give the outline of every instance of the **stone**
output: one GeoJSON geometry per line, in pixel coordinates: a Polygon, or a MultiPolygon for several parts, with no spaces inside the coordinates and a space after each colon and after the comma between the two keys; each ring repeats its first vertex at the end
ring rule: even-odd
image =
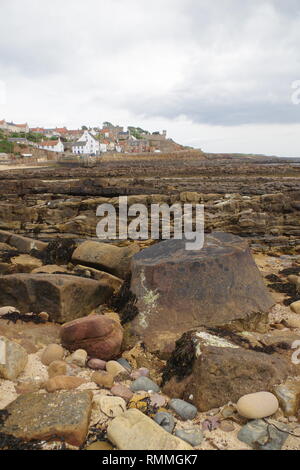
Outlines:
{"type": "Polygon", "coordinates": [[[90,313],[96,307],[104,303],[112,295],[113,290],[100,282],[75,276],[48,274],[13,274],[0,277],[0,305],[11,305],[16,307],[23,313],[31,312],[38,313],[45,310],[49,315],[51,320],[57,322],[67,322],[90,313]]]}
{"type": "Polygon", "coordinates": [[[42,266],[42,262],[38,259],[31,256],[27,254],[24,254],[11,258],[10,262],[16,270],[13,272],[18,272],[29,273],[33,270],[42,266]]]}
{"type": "Polygon", "coordinates": [[[130,387],[133,392],[144,391],[148,392],[149,391],[155,392],[159,392],[160,390],[159,386],[153,382],[153,381],[146,377],[140,377],[134,381],[131,385],[130,387]]]}
{"type": "Polygon", "coordinates": [[[120,364],[116,361],[110,361],[106,363],[106,369],[108,373],[114,377],[118,376],[119,374],[126,373],[128,376],[128,373],[126,369],[120,364]]]}
{"type": "Polygon", "coordinates": [[[40,389],[42,385],[41,381],[35,380],[36,381],[18,382],[18,384],[14,386],[17,394],[25,394],[29,393],[36,392],[40,389]]]}
{"type": "Polygon", "coordinates": [[[83,349],[78,349],[67,358],[67,362],[70,363],[74,364],[80,367],[85,367],[87,359],[88,356],[86,351],[83,349]]]}
{"type": "Polygon", "coordinates": [[[229,421],[221,421],[220,426],[219,425],[220,430],[224,431],[225,432],[233,432],[235,429],[235,427],[233,423],[229,421]]]}
{"type": "Polygon", "coordinates": [[[121,348],[123,337],[123,330],[121,324],[105,316],[97,314],[78,319],[68,323],[64,324],[61,330],[61,338],[63,346],[70,351],[74,351],[77,349],[84,349],[90,357],[108,361],[119,355],[121,348]]]}
{"type": "Polygon", "coordinates": [[[120,450],[190,450],[193,448],[188,444],[167,432],[151,419],[138,410],[134,409],[130,409],[110,422],[107,429],[107,435],[109,440],[120,450]]]}
{"type": "Polygon", "coordinates": [[[139,378],[140,377],[145,377],[149,376],[149,369],[145,368],[139,368],[139,369],[132,371],[130,377],[135,380],[139,378]]]}
{"type": "Polygon", "coordinates": [[[283,410],[285,416],[289,417],[291,416],[295,416],[298,414],[300,407],[300,381],[296,381],[295,379],[289,379],[283,384],[278,385],[274,387],[274,393],[279,401],[281,409],[283,410]]]}
{"type": "Polygon", "coordinates": [[[108,443],[109,442],[101,441],[96,441],[88,446],[85,450],[90,451],[110,450],[113,450],[113,446],[108,443]]]}
{"type": "Polygon", "coordinates": [[[172,351],[175,342],[185,331],[202,325],[209,326],[221,326],[234,320],[246,318],[254,312],[268,312],[274,303],[264,283],[250,252],[247,241],[227,233],[216,232],[205,236],[205,243],[203,249],[192,251],[186,250],[186,240],[169,240],[155,244],[132,257],[131,291],[137,298],[136,305],[139,311],[131,325],[131,333],[141,339],[151,352],[172,351]]]}
{"type": "Polygon", "coordinates": [[[44,252],[47,248],[48,247],[48,243],[44,243],[44,242],[25,237],[17,234],[10,234],[8,243],[19,251],[23,253],[29,253],[33,250],[36,250],[40,252],[44,252]]]}
{"type": "Polygon", "coordinates": [[[99,270],[105,271],[122,279],[124,279],[130,271],[130,267],[131,257],[140,250],[137,244],[131,244],[130,246],[121,248],[107,243],[92,241],[86,241],[80,245],[74,252],[72,258],[73,262],[79,263],[99,270]]]}
{"type": "Polygon", "coordinates": [[[74,268],[73,272],[86,276],[90,277],[92,279],[103,282],[112,288],[114,292],[118,292],[122,286],[123,284],[123,280],[106,272],[97,270],[98,269],[91,268],[84,266],[78,265],[74,268]]]}
{"type": "Polygon", "coordinates": [[[134,394],[133,393],[128,387],[122,384],[118,383],[111,388],[111,393],[115,396],[121,397],[122,398],[127,402],[129,402],[132,398],[134,394]]]}
{"type": "Polygon", "coordinates": [[[175,432],[175,436],[190,444],[190,445],[194,447],[199,446],[202,444],[204,438],[203,434],[200,430],[192,429],[184,429],[176,430],[175,432]]]}
{"type": "Polygon", "coordinates": [[[286,320],[287,325],[291,328],[300,328],[300,317],[299,315],[295,313],[291,313],[286,320]]]}
{"type": "Polygon", "coordinates": [[[80,377],[68,376],[55,376],[47,381],[45,384],[45,389],[50,393],[52,393],[61,390],[70,390],[75,389],[84,383],[86,383],[86,379],[80,377]]]}
{"type": "Polygon", "coordinates": [[[174,418],[170,413],[164,412],[158,412],[153,418],[156,423],[160,426],[167,432],[172,434],[175,426],[175,422],[174,418]]]}
{"type": "MultiPolygon", "coordinates": [[[[237,437],[241,441],[245,443],[256,450],[280,450],[288,437],[288,432],[281,431],[274,426],[269,424],[262,420],[255,420],[251,421],[240,430],[237,437]]],[[[280,423],[278,423],[278,427],[280,428],[280,423]]]]}
{"type": "Polygon", "coordinates": [[[101,387],[111,389],[114,383],[114,377],[108,373],[103,371],[104,372],[94,372],[91,378],[91,380],[101,387]]]}
{"type": "Polygon", "coordinates": [[[67,392],[45,393],[31,393],[20,396],[5,409],[10,413],[8,417],[0,427],[0,432],[12,435],[17,438],[28,440],[44,440],[62,438],[68,443],[75,446],[81,446],[85,441],[88,429],[92,402],[92,396],[90,392],[66,391],[67,392]]]}
{"type": "Polygon", "coordinates": [[[106,361],[101,360],[101,359],[92,358],[87,362],[87,366],[92,369],[95,370],[106,370],[106,361]]]}
{"type": "Polygon", "coordinates": [[[44,265],[42,266],[32,270],[32,274],[49,274],[64,273],[68,273],[68,271],[66,267],[55,265],[44,265]]]}
{"type": "Polygon", "coordinates": [[[20,313],[19,310],[18,311],[15,307],[9,306],[4,306],[6,307],[1,307],[0,310],[0,317],[7,314],[12,313],[20,313]]]}
{"type": "Polygon", "coordinates": [[[117,361],[118,363],[124,367],[127,371],[131,372],[132,368],[128,361],[127,360],[123,358],[119,358],[117,361]]]}
{"type": "Polygon", "coordinates": [[[295,367],[286,359],[277,353],[271,354],[249,350],[239,347],[222,338],[196,330],[185,334],[178,342],[175,350],[168,361],[163,375],[165,384],[163,388],[164,393],[170,396],[184,399],[193,403],[199,411],[206,411],[226,405],[230,402],[235,403],[244,395],[264,391],[273,392],[273,387],[285,381],[288,376],[295,373],[295,367]]]}
{"type": "Polygon", "coordinates": [[[120,397],[102,396],[99,399],[99,403],[101,411],[109,417],[112,418],[116,417],[122,414],[126,411],[126,404],[125,400],[120,397]]]}
{"type": "Polygon", "coordinates": [[[184,420],[191,420],[195,418],[197,414],[197,408],[191,404],[184,401],[185,400],[177,399],[172,399],[169,403],[169,407],[181,418],[184,420]]]}
{"type": "Polygon", "coordinates": [[[52,362],[51,363],[48,367],[48,374],[49,378],[52,378],[58,376],[67,375],[67,366],[66,362],[60,360],[56,360],[52,362]]]}
{"type": "Polygon", "coordinates": [[[300,301],[297,301],[295,302],[290,305],[291,310],[295,313],[298,314],[300,314],[300,301]]]}
{"type": "Polygon", "coordinates": [[[155,393],[150,395],[150,402],[152,406],[159,407],[157,408],[163,407],[166,405],[167,399],[166,397],[157,393],[155,393]]]}
{"type": "Polygon", "coordinates": [[[13,381],[23,372],[27,364],[28,360],[28,355],[26,351],[22,346],[17,343],[6,338],[7,337],[0,336],[0,378],[13,381]]]}
{"type": "Polygon", "coordinates": [[[58,344],[51,344],[46,347],[41,357],[41,362],[45,365],[49,365],[54,361],[61,361],[64,357],[65,352],[62,346],[58,344]]]}
{"type": "Polygon", "coordinates": [[[258,392],[254,393],[245,395],[238,400],[237,405],[237,410],[240,415],[246,418],[251,419],[259,419],[268,417],[276,413],[279,407],[279,402],[275,395],[269,392],[258,392]]]}

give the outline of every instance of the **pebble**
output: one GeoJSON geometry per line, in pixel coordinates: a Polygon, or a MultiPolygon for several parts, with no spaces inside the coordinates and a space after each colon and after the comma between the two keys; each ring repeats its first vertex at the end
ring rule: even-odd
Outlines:
{"type": "Polygon", "coordinates": [[[169,403],[169,407],[179,416],[184,420],[190,420],[194,419],[197,414],[197,409],[195,406],[180,399],[172,399],[169,403]]]}
{"type": "Polygon", "coordinates": [[[67,366],[66,362],[62,361],[53,361],[48,367],[48,374],[49,378],[54,378],[52,377],[58,376],[67,375],[67,366]]]}
{"type": "Polygon", "coordinates": [[[290,313],[286,321],[287,325],[291,328],[300,328],[300,317],[299,315],[295,313],[290,313]]]}
{"type": "Polygon", "coordinates": [[[131,372],[132,368],[128,361],[124,358],[119,358],[117,361],[120,365],[124,367],[128,372],[131,372]]]}
{"type": "Polygon", "coordinates": [[[74,364],[80,367],[85,367],[87,360],[87,353],[86,351],[82,349],[78,349],[67,358],[67,362],[74,364]]]}
{"type": "Polygon", "coordinates": [[[158,412],[154,417],[154,421],[158,424],[166,431],[172,434],[173,431],[175,426],[175,422],[174,418],[170,413],[164,412],[158,412]]]}
{"type": "Polygon", "coordinates": [[[114,377],[110,374],[106,372],[102,371],[104,372],[94,372],[92,375],[91,380],[101,387],[111,389],[114,383],[114,377]]]}
{"type": "Polygon", "coordinates": [[[5,306],[7,307],[1,307],[0,310],[0,316],[1,316],[11,313],[19,313],[21,312],[14,307],[10,306],[5,306]]]}
{"type": "Polygon", "coordinates": [[[167,400],[168,399],[164,396],[156,393],[150,396],[150,402],[152,406],[161,407],[162,407],[166,404],[167,400]]]}
{"type": "Polygon", "coordinates": [[[222,421],[219,426],[220,430],[224,431],[225,432],[233,432],[235,429],[235,427],[233,423],[229,421],[222,421]]]}
{"type": "Polygon", "coordinates": [[[124,373],[128,374],[128,373],[124,367],[116,361],[110,361],[106,363],[106,369],[108,373],[114,377],[122,373],[124,373]]]}
{"type": "Polygon", "coordinates": [[[111,393],[116,396],[123,398],[127,402],[131,400],[133,396],[133,392],[127,387],[125,385],[119,384],[115,384],[111,389],[111,393]]]}
{"type": "Polygon", "coordinates": [[[112,418],[116,417],[122,414],[126,411],[126,401],[119,397],[103,396],[101,396],[98,401],[101,411],[109,417],[112,418]]]}
{"type": "Polygon", "coordinates": [[[94,358],[92,358],[88,361],[87,366],[90,368],[94,370],[105,370],[106,368],[106,361],[104,361],[100,359],[94,358]]]}
{"type": "Polygon", "coordinates": [[[57,344],[51,344],[46,347],[46,348],[42,354],[41,358],[41,362],[45,365],[50,365],[53,361],[62,360],[64,357],[64,350],[62,346],[57,344]]]}
{"type": "Polygon", "coordinates": [[[131,373],[130,377],[134,380],[138,379],[140,377],[148,377],[149,375],[149,370],[146,368],[141,368],[136,370],[131,373]]]}
{"type": "Polygon", "coordinates": [[[160,390],[159,386],[153,382],[153,381],[148,378],[143,376],[144,377],[140,377],[133,382],[130,387],[133,392],[142,391],[147,391],[145,392],[152,391],[158,393],[160,390]]]}
{"type": "MultiPolygon", "coordinates": [[[[258,450],[280,450],[285,442],[289,435],[287,432],[281,431],[274,426],[270,425],[263,420],[252,420],[240,430],[237,437],[241,441],[247,444],[251,447],[258,450]]],[[[278,428],[282,427],[282,424],[278,422],[278,428]]]]}
{"type": "Polygon", "coordinates": [[[300,314],[300,301],[297,301],[295,302],[290,305],[291,310],[295,313],[298,314],[300,314]]]}
{"type": "Polygon", "coordinates": [[[192,429],[187,429],[185,430],[176,430],[175,432],[175,436],[176,436],[195,447],[201,445],[201,442],[202,444],[204,438],[203,434],[200,430],[192,429]]]}
{"type": "Polygon", "coordinates": [[[278,400],[275,395],[269,392],[259,392],[245,395],[238,400],[237,405],[237,410],[240,415],[246,418],[251,419],[258,419],[268,417],[274,414],[278,410],[279,406],[278,400]]]}
{"type": "Polygon", "coordinates": [[[45,384],[45,389],[50,393],[60,390],[70,390],[74,389],[78,387],[84,383],[86,383],[86,379],[80,378],[82,377],[61,376],[57,376],[48,380],[45,384]]]}
{"type": "Polygon", "coordinates": [[[98,441],[91,444],[87,447],[86,446],[86,450],[91,451],[109,450],[113,450],[113,446],[107,442],[103,441],[98,441]]]}

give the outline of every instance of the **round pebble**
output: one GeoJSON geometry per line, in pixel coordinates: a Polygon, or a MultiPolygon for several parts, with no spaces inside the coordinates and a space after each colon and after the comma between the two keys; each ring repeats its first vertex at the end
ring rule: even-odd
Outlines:
{"type": "Polygon", "coordinates": [[[188,443],[194,447],[201,445],[202,442],[204,438],[203,433],[199,430],[192,429],[188,429],[184,430],[176,430],[174,435],[188,443]]]}
{"type": "Polygon", "coordinates": [[[48,367],[48,374],[49,378],[52,378],[56,376],[62,376],[67,375],[67,364],[63,361],[53,361],[48,367]]]}
{"type": "Polygon", "coordinates": [[[132,369],[129,363],[126,359],[122,358],[120,358],[116,361],[129,372],[131,372],[132,369]]]}
{"type": "Polygon", "coordinates": [[[144,377],[140,377],[133,382],[130,387],[133,392],[142,391],[152,391],[156,393],[160,391],[160,389],[158,385],[148,378],[143,376],[144,377]]]}
{"type": "Polygon", "coordinates": [[[54,361],[58,361],[63,359],[64,355],[64,350],[62,346],[57,344],[51,344],[46,347],[41,357],[41,362],[45,365],[49,365],[54,361]]]}
{"type": "Polygon", "coordinates": [[[113,386],[114,382],[114,377],[110,374],[106,372],[102,371],[104,372],[94,372],[92,375],[91,380],[101,387],[107,388],[109,389],[113,386]]]}
{"type": "Polygon", "coordinates": [[[106,361],[104,361],[100,359],[94,358],[92,358],[88,361],[87,366],[90,368],[94,370],[105,370],[106,368],[106,361]]]}
{"type": "Polygon", "coordinates": [[[276,396],[269,392],[259,392],[245,395],[238,400],[237,405],[237,409],[239,414],[244,417],[250,419],[259,419],[271,416],[278,410],[279,404],[276,396]]]}
{"type": "Polygon", "coordinates": [[[197,414],[197,408],[193,405],[180,399],[173,399],[169,402],[169,406],[172,410],[176,412],[176,414],[184,420],[190,420],[194,419],[197,414]]]}
{"type": "Polygon", "coordinates": [[[128,373],[124,367],[116,361],[110,361],[106,363],[106,369],[108,373],[114,377],[122,373],[128,373]]]}
{"type": "Polygon", "coordinates": [[[80,367],[85,367],[87,359],[87,353],[86,351],[82,349],[78,349],[68,357],[67,361],[80,367]]]}
{"type": "Polygon", "coordinates": [[[166,431],[170,433],[172,433],[174,429],[175,425],[175,421],[173,416],[169,413],[165,412],[158,412],[154,417],[154,421],[158,424],[166,431]]]}

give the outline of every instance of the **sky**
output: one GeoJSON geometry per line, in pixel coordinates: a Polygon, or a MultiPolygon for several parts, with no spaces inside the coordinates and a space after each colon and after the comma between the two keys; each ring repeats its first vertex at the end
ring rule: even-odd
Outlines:
{"type": "Polygon", "coordinates": [[[300,0],[146,0],[29,0],[0,0],[0,118],[19,123],[26,122],[31,126],[79,128],[83,125],[100,126],[104,120],[115,124],[139,126],[151,131],[167,129],[169,137],[182,144],[200,148],[207,152],[235,152],[300,157],[300,0]]]}

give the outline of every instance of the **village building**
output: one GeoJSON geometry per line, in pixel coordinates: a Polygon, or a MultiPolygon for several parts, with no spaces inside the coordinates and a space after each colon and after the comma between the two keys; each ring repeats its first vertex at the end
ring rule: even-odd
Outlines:
{"type": "Polygon", "coordinates": [[[75,141],[72,145],[72,150],[73,154],[82,155],[96,155],[100,153],[100,151],[106,151],[107,147],[106,144],[101,144],[102,146],[101,148],[100,143],[88,130],[84,131],[82,135],[76,143],[75,141]]]}
{"type": "Polygon", "coordinates": [[[29,131],[29,127],[27,123],[23,124],[16,124],[12,122],[6,122],[5,120],[1,120],[0,123],[0,129],[3,130],[10,132],[21,133],[28,133],[29,131]]]}
{"type": "Polygon", "coordinates": [[[63,142],[61,142],[60,138],[57,140],[55,140],[43,141],[37,144],[36,143],[37,148],[44,150],[46,150],[56,152],[64,152],[64,146],[63,142]]]}

